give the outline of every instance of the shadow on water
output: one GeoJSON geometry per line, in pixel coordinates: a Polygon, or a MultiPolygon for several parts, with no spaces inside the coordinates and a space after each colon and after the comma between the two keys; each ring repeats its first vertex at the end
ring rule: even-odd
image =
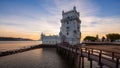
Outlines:
{"type": "Polygon", "coordinates": [[[71,58],[65,57],[66,56],[56,51],[58,56],[60,57],[64,64],[65,64],[69,67],[66,68],[77,68],[77,65],[74,63],[78,61],[75,61],[77,60],[77,56],[76,58],[71,58]],[[72,59],[76,59],[74,60],[72,59]]]}
{"type": "Polygon", "coordinates": [[[54,63],[56,60],[56,63],[54,65],[58,68],[76,68],[74,64],[66,58],[65,57],[60,55],[56,50],[55,48],[43,48],[43,56],[46,55],[47,52],[47,55],[51,55],[49,56],[47,56],[43,57],[48,59],[48,63],[52,63],[50,62],[54,63]],[[50,61],[49,60],[51,59],[50,58],[54,60],[50,61]],[[57,67],[58,66],[60,67],[57,67]]]}

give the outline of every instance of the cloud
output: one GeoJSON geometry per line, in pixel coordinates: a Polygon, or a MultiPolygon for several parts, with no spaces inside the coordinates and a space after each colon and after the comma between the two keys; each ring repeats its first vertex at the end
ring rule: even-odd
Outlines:
{"type": "Polygon", "coordinates": [[[35,33],[39,33],[40,34],[42,32],[50,34],[59,34],[60,22],[58,23],[57,19],[56,18],[58,17],[54,16],[50,16],[46,15],[48,16],[44,15],[40,16],[40,15],[35,16],[33,15],[34,18],[24,16],[20,15],[15,14],[17,15],[9,15],[0,17],[0,26],[4,27],[3,26],[7,28],[5,28],[3,29],[8,29],[7,27],[12,27],[12,28],[8,28],[11,29],[11,32],[13,27],[14,27],[14,28],[19,30],[16,32],[22,32],[35,33]]]}
{"type": "Polygon", "coordinates": [[[92,3],[88,0],[53,0],[53,4],[55,4],[55,6],[54,7],[50,7],[49,4],[46,9],[52,14],[61,14],[62,9],[63,10],[68,11],[74,7],[72,6],[76,6],[78,11],[82,12],[81,13],[81,17],[82,16],[88,15],[86,16],[96,14],[96,10],[97,12],[98,10],[93,3],[91,4],[92,3]]]}
{"type": "Polygon", "coordinates": [[[120,29],[119,25],[120,26],[120,20],[119,19],[120,19],[120,17],[116,17],[114,16],[114,17],[96,17],[96,16],[95,17],[87,17],[87,18],[84,18],[87,19],[87,20],[84,21],[84,19],[83,19],[83,26],[82,26],[82,31],[88,31],[88,32],[98,33],[99,34],[99,33],[104,33],[105,34],[105,33],[111,33],[112,32],[120,33],[119,29],[120,29]],[[89,18],[91,18],[89,19],[89,18]],[[87,18],[88,18],[88,19],[87,18]]]}
{"type": "Polygon", "coordinates": [[[14,14],[4,15],[4,14],[0,16],[0,29],[4,30],[5,29],[9,29],[9,31],[11,31],[15,29],[19,34],[19,32],[28,33],[35,33],[40,34],[42,32],[50,34],[59,34],[60,28],[61,25],[60,20],[62,17],[62,10],[66,11],[65,12],[73,9],[73,6],[75,6],[77,7],[77,11],[80,12],[80,18],[82,22],[81,24],[81,28],[82,34],[95,34],[99,33],[104,34],[110,32],[119,32],[120,27],[120,18],[119,16],[105,17],[100,17],[95,15],[99,13],[99,9],[96,4],[89,0],[52,0],[52,5],[53,3],[52,7],[51,4],[47,4],[47,3],[42,6],[45,8],[38,10],[35,7],[34,11],[29,8],[27,11],[27,9],[25,6],[24,10],[25,8],[26,10],[23,11],[22,8],[20,10],[16,9],[18,10],[16,11],[20,11],[19,14],[13,13],[14,14]],[[115,27],[110,27],[113,26],[115,27]]]}

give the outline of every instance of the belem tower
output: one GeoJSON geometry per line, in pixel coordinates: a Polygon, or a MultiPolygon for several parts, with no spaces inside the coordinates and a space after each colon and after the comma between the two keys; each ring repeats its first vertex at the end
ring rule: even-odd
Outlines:
{"type": "Polygon", "coordinates": [[[55,44],[65,42],[69,43],[71,45],[75,45],[80,44],[80,40],[81,36],[80,28],[81,20],[79,18],[80,15],[78,11],[77,13],[76,7],[73,7],[73,9],[69,11],[66,12],[62,11],[62,15],[61,24],[59,35],[47,36],[46,35],[42,33],[41,36],[42,45],[43,44],[55,44]]]}

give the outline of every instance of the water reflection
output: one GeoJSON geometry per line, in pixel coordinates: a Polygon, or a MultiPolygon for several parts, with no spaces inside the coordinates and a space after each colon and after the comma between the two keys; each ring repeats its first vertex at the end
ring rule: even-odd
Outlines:
{"type": "Polygon", "coordinates": [[[0,41],[0,53],[2,51],[6,51],[10,50],[19,49],[25,47],[31,46],[34,45],[41,44],[41,42],[39,41],[0,41]]]}
{"type": "MultiPolygon", "coordinates": [[[[73,68],[72,64],[70,64],[68,60],[62,57],[57,53],[55,48],[43,48],[45,49],[41,48],[37,48],[37,49],[32,50],[20,53],[18,53],[16,54],[3,57],[0,57],[0,68],[73,68]]],[[[34,41],[32,42],[28,42],[24,41],[26,42],[22,42],[18,41],[20,42],[0,42],[1,46],[0,44],[0,47],[4,47],[2,48],[0,48],[1,49],[5,49],[6,51],[8,46],[10,48],[8,49],[13,49],[12,47],[16,48],[20,48],[24,46],[29,46],[37,44],[40,44],[40,42],[36,41],[38,42],[34,41]],[[12,45],[13,44],[15,45],[12,45]]],[[[88,60],[85,58],[85,68],[89,68],[90,65],[89,64],[88,60]]],[[[93,62],[93,68],[94,68],[98,67],[96,62],[93,62]]]]}
{"type": "Polygon", "coordinates": [[[47,48],[43,49],[39,48],[41,49],[37,49],[21,53],[8,56],[2,57],[0,59],[0,68],[69,68],[69,67],[61,57],[57,54],[55,49],[53,48],[47,48]]]}

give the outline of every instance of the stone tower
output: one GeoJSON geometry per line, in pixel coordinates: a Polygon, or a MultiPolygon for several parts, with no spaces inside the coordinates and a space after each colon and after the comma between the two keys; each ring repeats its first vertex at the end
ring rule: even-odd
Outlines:
{"type": "Polygon", "coordinates": [[[77,12],[76,7],[73,7],[73,9],[69,11],[66,12],[62,11],[62,17],[61,22],[61,26],[59,35],[61,39],[61,42],[66,42],[72,45],[80,44],[80,40],[81,36],[80,28],[81,20],[79,18],[80,14],[79,16],[79,12],[77,12]]]}

